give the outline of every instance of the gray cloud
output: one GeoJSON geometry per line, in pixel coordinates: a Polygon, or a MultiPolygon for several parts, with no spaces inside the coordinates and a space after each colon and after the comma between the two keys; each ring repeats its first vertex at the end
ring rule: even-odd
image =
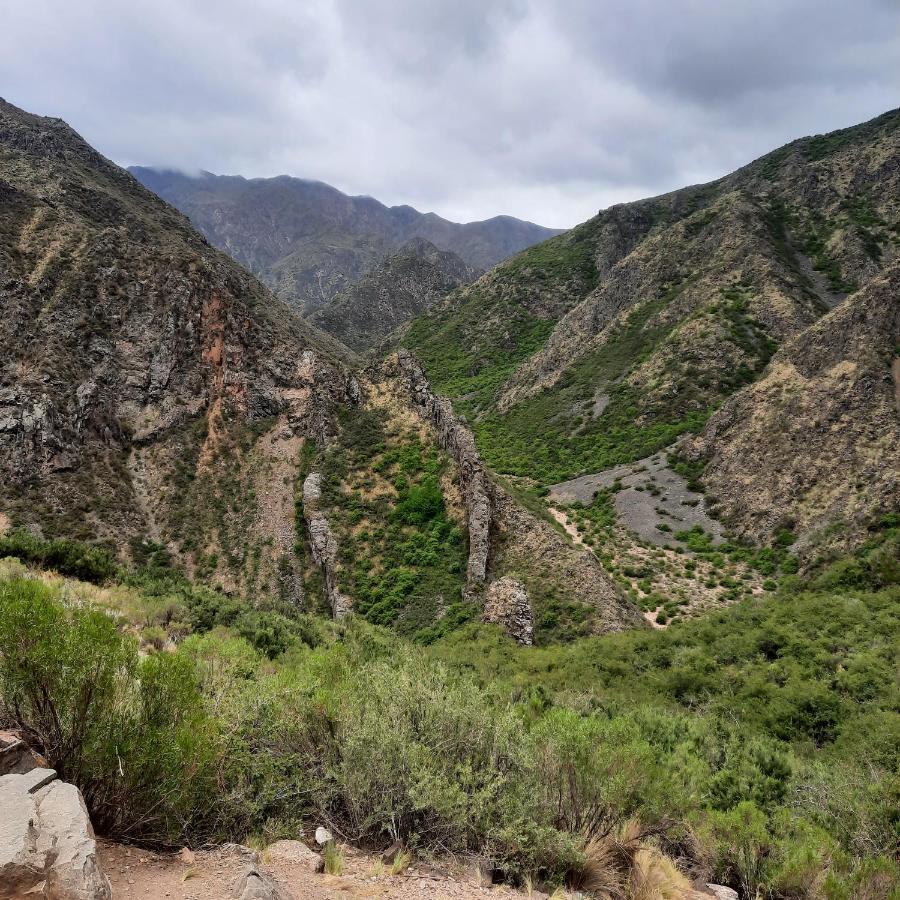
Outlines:
{"type": "Polygon", "coordinates": [[[392,203],[407,202],[460,220],[504,212],[552,225],[574,225],[606,205],[714,178],[794,137],[853,124],[897,105],[900,86],[900,10],[894,0],[610,0],[286,0],[158,0],[144,5],[112,0],[6,0],[0,18],[5,44],[0,60],[0,94],[31,111],[63,117],[104,153],[122,164],[145,163],[259,176],[287,173],[321,180],[392,203]]]}

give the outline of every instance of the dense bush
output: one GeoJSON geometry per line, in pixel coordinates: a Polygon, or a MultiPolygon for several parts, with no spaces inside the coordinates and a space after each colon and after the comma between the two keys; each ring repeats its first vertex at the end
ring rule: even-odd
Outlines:
{"type": "Polygon", "coordinates": [[[213,797],[212,761],[216,751],[215,727],[206,712],[192,664],[182,655],[161,654],[140,660],[135,641],[121,632],[109,615],[89,607],[65,606],[57,590],[31,579],[13,578],[0,584],[0,715],[22,730],[63,778],[75,782],[82,790],[96,826],[103,832],[127,838],[169,842],[191,833],[213,797]]]}
{"type": "Polygon", "coordinates": [[[88,582],[101,583],[113,577],[117,571],[115,560],[109,552],[102,548],[64,539],[48,540],[36,537],[25,531],[17,530],[0,536],[0,557],[13,556],[38,565],[53,569],[63,574],[88,582]]]}
{"type": "Polygon", "coordinates": [[[25,728],[63,774],[82,786],[99,830],[147,841],[294,837],[311,818],[364,845],[381,846],[398,837],[412,847],[481,853],[512,877],[529,874],[589,887],[600,884],[603,854],[624,852],[633,861],[665,850],[690,875],[716,879],[739,889],[746,898],[887,897],[899,887],[892,861],[898,824],[900,713],[893,677],[898,630],[898,590],[789,593],[752,600],[661,632],[636,631],[547,648],[520,648],[493,627],[468,624],[423,650],[356,618],[287,644],[283,653],[242,629],[245,612],[209,615],[210,631],[185,638],[176,650],[138,659],[135,643],[110,616],[81,601],[64,605],[61,592],[36,581],[0,573],[0,688],[3,716],[25,728]]]}

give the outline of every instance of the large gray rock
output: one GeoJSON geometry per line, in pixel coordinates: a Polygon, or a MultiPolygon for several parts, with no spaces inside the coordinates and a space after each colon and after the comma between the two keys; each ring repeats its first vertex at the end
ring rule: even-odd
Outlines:
{"type": "Polygon", "coordinates": [[[735,890],[726,886],[709,883],[707,885],[707,889],[716,900],[739,900],[739,895],[735,890]]]}
{"type": "Polygon", "coordinates": [[[338,551],[337,543],[327,519],[321,509],[322,477],[321,473],[310,473],[303,482],[303,513],[313,557],[323,573],[327,598],[332,608],[334,619],[341,619],[352,610],[352,601],[339,590],[337,579],[338,551]]]}
{"type": "Polygon", "coordinates": [[[25,895],[48,900],[111,900],[111,888],[98,863],[94,835],[81,793],[75,786],[55,779],[53,770],[35,769],[25,774],[8,774],[0,777],[0,874],[0,900],[11,900],[25,895]]]}
{"type": "Polygon", "coordinates": [[[248,867],[237,879],[234,885],[233,897],[237,900],[284,900],[284,894],[270,880],[255,867],[248,867]]]}
{"type": "Polygon", "coordinates": [[[506,576],[489,584],[483,615],[485,621],[500,625],[514,640],[523,645],[532,645],[534,638],[534,621],[532,609],[524,586],[514,578],[506,576]]]}
{"type": "Polygon", "coordinates": [[[303,866],[311,872],[317,872],[322,862],[322,857],[299,840],[279,840],[268,846],[264,855],[264,859],[269,862],[275,863],[279,862],[303,866]]]}

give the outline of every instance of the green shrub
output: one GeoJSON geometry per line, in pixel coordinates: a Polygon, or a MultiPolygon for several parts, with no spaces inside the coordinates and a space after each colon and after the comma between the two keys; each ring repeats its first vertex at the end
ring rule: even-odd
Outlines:
{"type": "Polygon", "coordinates": [[[64,575],[94,583],[102,583],[113,577],[117,571],[115,560],[106,549],[64,539],[45,540],[34,536],[27,532],[18,530],[0,536],[0,557],[13,556],[42,567],[53,569],[64,575]]]}
{"type": "Polygon", "coordinates": [[[215,750],[214,728],[205,714],[193,666],[184,656],[162,653],[140,660],[134,640],[120,633],[111,617],[88,607],[66,607],[56,591],[37,581],[16,578],[0,584],[0,693],[3,715],[24,731],[62,777],[81,787],[95,824],[102,833],[163,842],[183,838],[212,797],[211,763],[215,750]]]}

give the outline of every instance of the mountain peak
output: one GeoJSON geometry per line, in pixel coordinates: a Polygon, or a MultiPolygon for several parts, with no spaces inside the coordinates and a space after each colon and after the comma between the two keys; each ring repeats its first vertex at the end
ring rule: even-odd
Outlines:
{"type": "Polygon", "coordinates": [[[152,169],[133,167],[130,171],[149,188],[185,213],[208,240],[259,276],[276,294],[304,315],[313,313],[359,280],[361,276],[411,238],[422,237],[441,250],[453,252],[474,268],[485,270],[508,256],[560,232],[506,216],[462,224],[451,222],[431,212],[422,213],[407,204],[388,207],[370,196],[350,196],[325,183],[286,176],[245,180],[226,175],[200,179],[177,173],[160,173],[152,169]]]}

